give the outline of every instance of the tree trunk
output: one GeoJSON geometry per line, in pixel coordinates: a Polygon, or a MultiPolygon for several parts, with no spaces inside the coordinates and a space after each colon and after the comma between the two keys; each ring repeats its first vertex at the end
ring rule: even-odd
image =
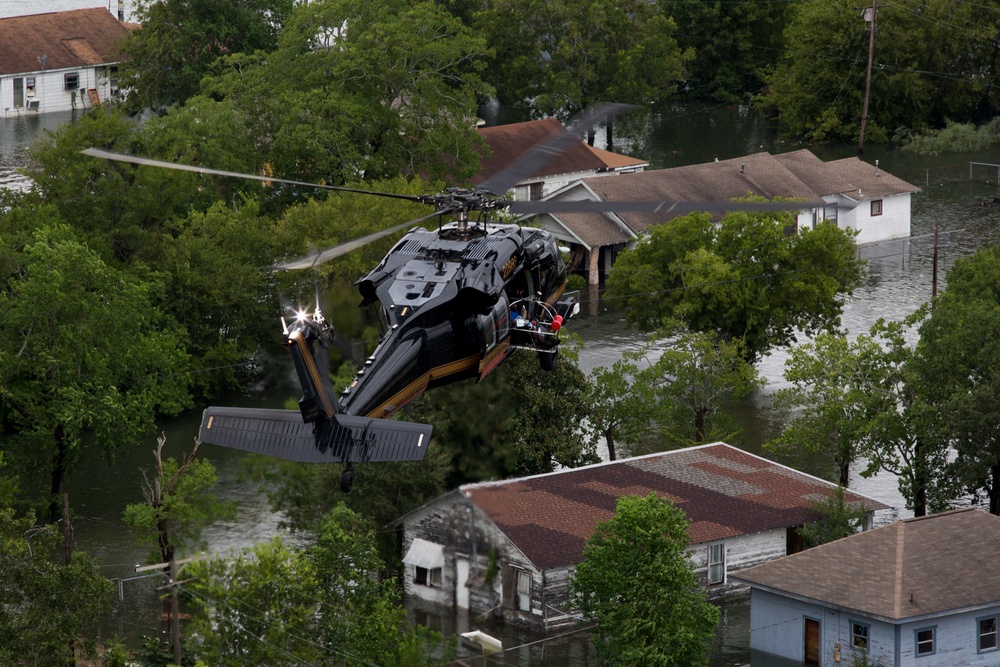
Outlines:
{"type": "Polygon", "coordinates": [[[696,441],[700,444],[705,442],[707,437],[706,432],[707,409],[703,407],[696,409],[695,429],[696,441]]]}
{"type": "Polygon", "coordinates": [[[65,438],[65,431],[63,425],[58,425],[55,430],[54,437],[56,448],[51,475],[50,519],[54,522],[58,521],[61,511],[61,500],[66,472],[68,448],[65,438]]]}
{"type": "Polygon", "coordinates": [[[606,438],[608,446],[609,456],[609,461],[615,461],[617,457],[616,458],[616,453],[614,439],[614,434],[613,429],[608,429],[605,433],[606,438]]]}
{"type": "Polygon", "coordinates": [[[608,116],[606,122],[606,149],[613,152],[613,118],[610,116],[608,116]]]}
{"type": "Polygon", "coordinates": [[[839,485],[845,489],[847,489],[849,484],[849,474],[850,466],[849,462],[844,462],[838,461],[839,473],[839,485]]]}
{"type": "Polygon", "coordinates": [[[596,132],[595,128],[591,127],[588,131],[587,136],[588,145],[594,146],[595,142],[596,132]]]}
{"type": "Polygon", "coordinates": [[[921,439],[917,437],[914,447],[913,492],[912,504],[915,517],[921,517],[926,515],[927,493],[927,474],[925,456],[925,447],[921,439]]]}

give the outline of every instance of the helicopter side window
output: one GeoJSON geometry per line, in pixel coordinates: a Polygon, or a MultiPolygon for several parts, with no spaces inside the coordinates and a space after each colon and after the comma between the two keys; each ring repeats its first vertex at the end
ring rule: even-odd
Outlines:
{"type": "Polygon", "coordinates": [[[523,266],[518,266],[515,272],[508,280],[505,287],[505,291],[512,307],[517,307],[523,304],[527,306],[529,311],[529,315],[532,315],[533,308],[531,304],[530,298],[534,293],[534,282],[531,275],[528,271],[524,270],[523,266]]]}

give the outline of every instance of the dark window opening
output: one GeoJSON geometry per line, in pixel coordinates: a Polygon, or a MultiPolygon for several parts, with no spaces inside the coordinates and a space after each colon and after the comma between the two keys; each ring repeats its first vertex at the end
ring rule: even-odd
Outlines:
{"type": "Polygon", "coordinates": [[[877,216],[882,215],[883,211],[883,200],[879,199],[880,200],[871,200],[871,216],[877,216]]]}
{"type": "Polygon", "coordinates": [[[66,73],[64,77],[65,90],[75,90],[79,89],[79,73],[66,73]]]}
{"type": "Polygon", "coordinates": [[[852,647],[862,650],[867,650],[869,646],[869,626],[858,623],[852,623],[852,647]]]}

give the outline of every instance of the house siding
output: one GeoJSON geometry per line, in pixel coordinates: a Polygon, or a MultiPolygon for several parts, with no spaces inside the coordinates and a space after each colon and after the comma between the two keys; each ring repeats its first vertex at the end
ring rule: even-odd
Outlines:
{"type": "Polygon", "coordinates": [[[882,197],[882,215],[871,216],[871,199],[865,199],[859,202],[840,196],[837,201],[841,210],[838,223],[840,227],[857,231],[856,243],[865,244],[910,236],[911,220],[911,194],[906,194],[882,197]]]}
{"type": "Polygon", "coordinates": [[[20,73],[0,77],[0,109],[5,117],[24,114],[60,112],[92,107],[87,91],[96,88],[101,102],[106,101],[111,97],[110,69],[114,64],[20,73]],[[31,100],[39,102],[36,110],[29,109],[23,103],[19,106],[15,104],[14,91],[15,79],[26,80],[33,77],[36,81],[34,95],[30,97],[25,91],[25,102],[31,100]],[[77,90],[65,90],[65,78],[66,74],[77,74],[79,83],[77,90]]]}
{"type": "Polygon", "coordinates": [[[796,661],[804,660],[804,619],[809,618],[820,620],[820,665],[828,667],[839,664],[850,664],[864,653],[852,647],[852,623],[861,623],[869,626],[869,656],[881,664],[902,667],[986,667],[1000,664],[1000,650],[978,653],[978,621],[983,617],[1000,614],[1000,605],[986,609],[897,624],[867,617],[861,613],[844,611],[779,595],[757,588],[751,588],[751,612],[750,645],[752,650],[796,661]],[[935,651],[933,655],[916,657],[916,630],[931,627],[935,629],[935,651]]]}

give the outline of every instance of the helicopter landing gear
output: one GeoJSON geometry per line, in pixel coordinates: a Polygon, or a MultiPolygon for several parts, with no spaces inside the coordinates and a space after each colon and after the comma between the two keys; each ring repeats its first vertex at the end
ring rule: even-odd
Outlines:
{"type": "Polygon", "coordinates": [[[548,351],[539,351],[538,354],[540,366],[544,371],[552,371],[555,369],[558,355],[558,349],[555,348],[548,351]]]}
{"type": "Polygon", "coordinates": [[[342,492],[349,493],[352,488],[354,480],[354,473],[353,464],[348,463],[342,474],[340,481],[340,488],[342,492]]]}

